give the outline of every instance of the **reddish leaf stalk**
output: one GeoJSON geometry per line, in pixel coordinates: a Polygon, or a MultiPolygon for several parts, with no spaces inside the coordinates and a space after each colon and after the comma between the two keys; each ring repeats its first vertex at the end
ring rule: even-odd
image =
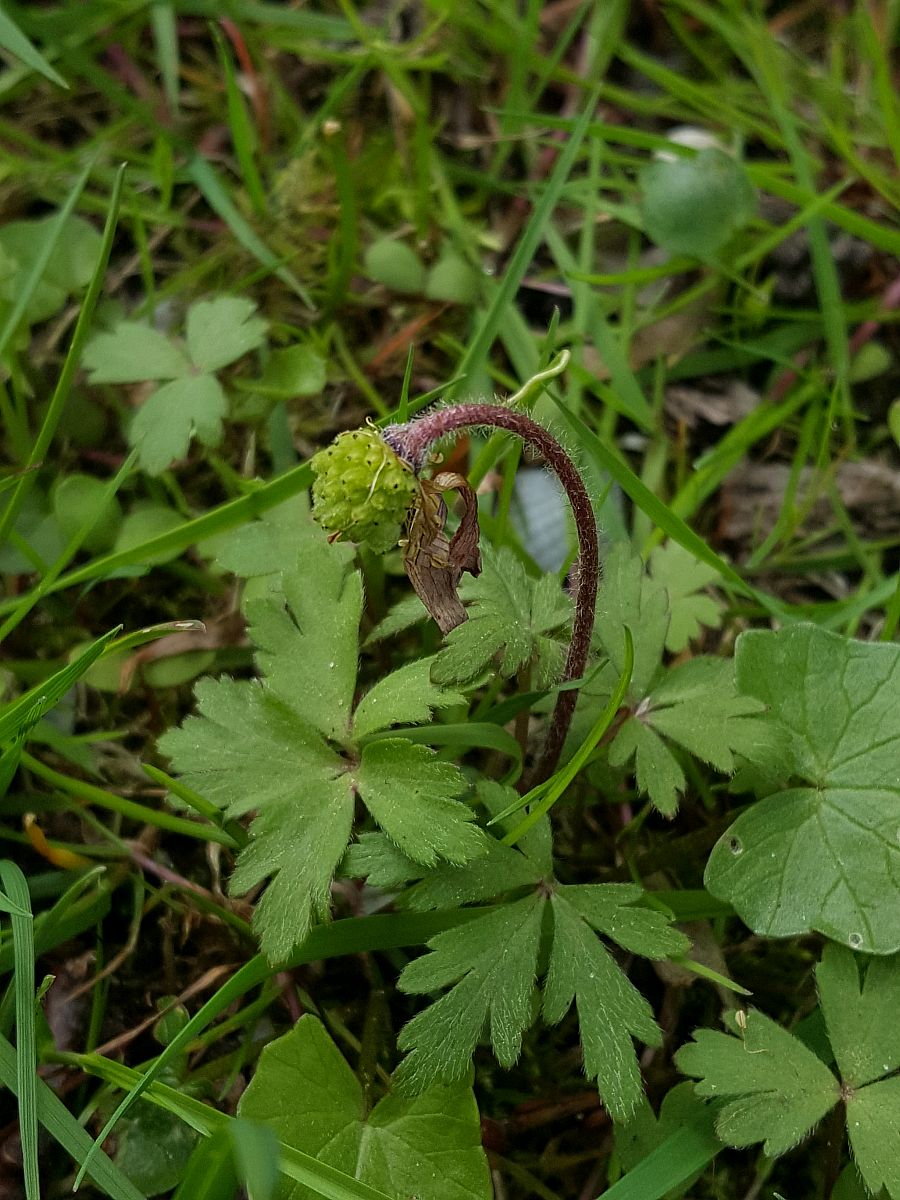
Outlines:
{"type": "MultiPolygon", "coordinates": [[[[557,440],[544,428],[523,412],[488,403],[473,403],[436,409],[404,425],[389,426],[382,432],[385,440],[397,454],[418,473],[427,463],[430,450],[436,441],[460,429],[475,426],[489,426],[509,431],[537,450],[557,476],[568,497],[574,515],[579,545],[579,555],[573,579],[574,623],[562,680],[565,684],[583,676],[587,663],[594,621],[599,572],[599,551],[596,521],[586,488],[573,462],[557,440]]],[[[556,768],[576,705],[578,689],[559,691],[545,743],[531,781],[532,787],[549,777],[556,768]]]]}

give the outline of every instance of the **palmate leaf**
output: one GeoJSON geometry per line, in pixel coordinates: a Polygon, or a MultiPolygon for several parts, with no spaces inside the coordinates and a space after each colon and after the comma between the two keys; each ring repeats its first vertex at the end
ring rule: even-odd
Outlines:
{"type": "Polygon", "coordinates": [[[411,1020],[402,1032],[398,1045],[410,1053],[397,1070],[398,1085],[412,1092],[438,1080],[460,1078],[486,1028],[498,1060],[507,1067],[517,1059],[524,1033],[535,1020],[535,975],[546,972],[543,988],[543,1015],[548,1024],[558,1023],[576,1002],[588,1077],[595,1079],[609,1111],[619,1119],[632,1113],[641,1096],[641,1080],[631,1036],[656,1045],[661,1036],[648,1006],[598,936],[598,932],[637,954],[658,958],[685,952],[689,942],[657,911],[637,906],[643,890],[632,884],[559,886],[534,860],[519,851],[495,842],[483,856],[462,868],[441,867],[412,888],[405,900],[410,908],[425,909],[481,901],[527,887],[530,894],[484,910],[482,915],[429,941],[430,953],[407,966],[399,980],[401,990],[423,995],[448,986],[451,990],[411,1020]]]}
{"type": "MultiPolygon", "coordinates": [[[[424,1200],[489,1200],[493,1193],[486,1156],[482,1147],[478,1109],[469,1083],[432,1088],[413,1098],[387,1095],[368,1114],[362,1087],[317,1018],[305,1015],[291,1032],[269,1043],[263,1051],[255,1074],[238,1104],[240,1116],[272,1127],[282,1142],[315,1157],[389,1195],[424,1200]]],[[[284,1200],[313,1200],[318,1195],[302,1184],[290,1182],[281,1194],[284,1200]]]]}
{"type": "Polygon", "coordinates": [[[607,1110],[614,1119],[625,1120],[634,1112],[642,1093],[640,1073],[632,1042],[632,1035],[648,1045],[659,1046],[663,1038],[648,1005],[595,934],[596,929],[646,957],[657,958],[687,950],[687,938],[669,927],[661,913],[647,909],[631,909],[625,917],[621,909],[639,898],[642,890],[629,884],[563,887],[550,899],[553,917],[553,939],[544,990],[543,1017],[550,1024],[559,1023],[574,1001],[577,1007],[586,1076],[595,1080],[607,1110]]]}
{"type": "Polygon", "coordinates": [[[667,594],[670,617],[665,643],[667,651],[678,653],[700,634],[702,626],[717,628],[721,625],[723,605],[703,590],[720,578],[715,568],[697,559],[677,542],[669,541],[651,551],[648,565],[653,579],[664,587],[667,594]]]}
{"type": "Polygon", "coordinates": [[[430,953],[412,962],[401,975],[397,985],[404,991],[420,995],[453,985],[447,993],[407,1024],[398,1039],[399,1048],[410,1051],[395,1073],[396,1086],[414,1095],[438,1081],[451,1082],[464,1078],[470,1067],[471,1059],[485,1024],[489,1022],[491,1042],[499,1062],[510,1067],[518,1057],[524,1032],[534,1020],[532,1003],[545,899],[536,893],[525,899],[490,910],[476,920],[436,936],[428,943],[430,953]]]}
{"type": "Polygon", "coordinates": [[[739,694],[734,681],[732,664],[725,659],[695,658],[668,671],[640,703],[634,716],[625,721],[611,747],[608,761],[615,766],[624,765],[634,754],[638,787],[647,793],[656,807],[667,816],[673,814],[685,785],[683,771],[664,741],[672,741],[725,774],[735,769],[735,754],[756,755],[772,741],[764,722],[757,717],[765,709],[761,701],[739,694]]]}
{"type": "Polygon", "coordinates": [[[760,935],[784,937],[817,930],[834,939],[878,955],[900,950],[900,777],[897,748],[900,743],[900,646],[856,642],[811,625],[797,624],[774,633],[753,631],[739,636],[736,652],[737,681],[742,692],[763,702],[783,735],[760,760],[763,769],[801,782],[758,801],[737,819],[716,845],[707,864],[705,883],[712,894],[731,903],[745,922],[760,935]]]}
{"type": "MultiPolygon", "coordinates": [[[[457,799],[465,788],[462,774],[427,747],[395,736],[358,746],[353,728],[352,704],[356,685],[358,628],[363,596],[359,574],[349,569],[346,555],[317,532],[303,538],[297,557],[268,597],[247,604],[261,681],[203,680],[196,689],[198,713],[159,741],[188,785],[233,818],[254,812],[249,844],[240,854],[230,887],[238,893],[271,879],[253,915],[265,954],[272,960],[282,961],[306,937],[313,921],[329,914],[331,879],[350,838],[356,797],[360,798],[398,849],[429,867],[440,858],[459,864],[484,850],[484,836],[472,823],[473,811],[457,799]]],[[[402,689],[383,686],[378,705],[369,704],[362,727],[428,719],[433,708],[459,699],[455,693],[444,694],[421,670],[415,678],[406,672],[402,689]]]]}
{"type": "MultiPolygon", "coordinates": [[[[653,576],[647,574],[639,557],[621,543],[611,551],[599,599],[595,639],[610,661],[583,687],[568,744],[573,747],[586,736],[594,718],[609,700],[624,662],[626,625],[631,630],[634,644],[634,667],[628,693],[630,714],[619,728],[607,754],[610,766],[623,768],[633,761],[637,786],[665,816],[673,815],[687,783],[673,744],[729,775],[735,770],[735,755],[760,757],[773,738],[772,730],[758,718],[765,708],[763,701],[739,693],[730,661],[698,657],[663,672],[662,663],[671,630],[672,600],[660,580],[666,572],[660,567],[653,576]]],[[[689,569],[682,561],[666,557],[663,566],[676,575],[689,569]]]]}
{"type": "Polygon", "coordinates": [[[455,628],[447,637],[445,647],[435,660],[431,674],[437,682],[448,684],[473,680],[499,654],[499,673],[508,678],[529,664],[533,664],[533,685],[541,689],[549,685],[561,671],[564,658],[564,629],[571,618],[571,605],[554,576],[547,574],[536,581],[527,576],[521,561],[505,546],[495,553],[486,550],[482,575],[467,583],[465,594],[470,601],[468,608],[469,619],[455,628]]]}
{"type": "Polygon", "coordinates": [[[738,1147],[764,1141],[765,1154],[774,1157],[792,1148],[838,1101],[840,1094],[839,1082],[819,1058],[799,1040],[756,1009],[746,1012],[744,1038],[706,1029],[695,1031],[694,1041],[677,1052],[675,1062],[683,1073],[699,1079],[697,1094],[727,1100],[716,1120],[716,1132],[727,1144],[738,1147]]]}
{"type": "Polygon", "coordinates": [[[900,958],[869,959],[861,986],[858,960],[846,947],[828,945],[816,972],[822,1011],[841,1080],[805,1044],[755,1009],[745,1014],[741,1027],[730,1017],[735,1036],[711,1030],[697,1030],[693,1042],[679,1050],[675,1062],[684,1073],[699,1079],[697,1095],[727,1100],[716,1116],[716,1134],[730,1146],[744,1146],[761,1141],[768,1156],[782,1154],[797,1142],[841,1099],[845,1102],[847,1130],[855,1162],[871,1194],[878,1195],[884,1187],[892,1200],[900,1200],[900,1078],[894,1073],[900,1063],[900,1029],[896,1017],[900,985],[900,958]]]}

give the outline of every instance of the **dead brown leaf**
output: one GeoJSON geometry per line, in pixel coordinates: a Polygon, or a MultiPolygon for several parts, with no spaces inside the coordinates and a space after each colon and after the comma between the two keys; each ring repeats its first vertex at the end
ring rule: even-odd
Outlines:
{"type": "Polygon", "coordinates": [[[466,612],[458,596],[457,587],[463,571],[477,576],[481,570],[476,496],[464,476],[445,471],[439,473],[431,480],[421,480],[419,496],[408,519],[404,550],[404,565],[414,589],[444,635],[466,620],[466,612]],[[458,528],[451,541],[444,532],[447,510],[442,493],[457,490],[463,502],[463,511],[458,528]]]}

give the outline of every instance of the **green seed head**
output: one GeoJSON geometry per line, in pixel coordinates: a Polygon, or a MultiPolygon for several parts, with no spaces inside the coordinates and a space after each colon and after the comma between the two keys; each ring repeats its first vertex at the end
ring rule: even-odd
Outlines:
{"type": "Polygon", "coordinates": [[[312,490],[314,519],[328,532],[338,532],[350,540],[367,544],[374,552],[383,553],[397,544],[407,514],[417,495],[418,482],[413,472],[384,441],[377,429],[366,428],[341,433],[331,445],[315,454],[310,463],[315,476],[312,490]]]}

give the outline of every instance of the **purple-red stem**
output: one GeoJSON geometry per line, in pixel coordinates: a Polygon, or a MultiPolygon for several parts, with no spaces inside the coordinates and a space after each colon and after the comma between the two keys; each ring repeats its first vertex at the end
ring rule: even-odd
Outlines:
{"type": "MultiPolygon", "coordinates": [[[[599,572],[599,551],[597,527],[589,496],[579,473],[562,446],[546,429],[520,411],[486,403],[474,403],[436,409],[404,425],[389,426],[383,431],[384,438],[400,457],[418,472],[426,465],[430,448],[438,440],[459,429],[475,426],[488,426],[512,432],[539,452],[560,480],[573,510],[579,545],[579,556],[574,578],[575,617],[562,682],[568,683],[585,675],[594,621],[599,572]]],[[[577,688],[558,692],[546,740],[531,781],[531,787],[544,781],[556,768],[571,721],[578,695],[577,688]]]]}

